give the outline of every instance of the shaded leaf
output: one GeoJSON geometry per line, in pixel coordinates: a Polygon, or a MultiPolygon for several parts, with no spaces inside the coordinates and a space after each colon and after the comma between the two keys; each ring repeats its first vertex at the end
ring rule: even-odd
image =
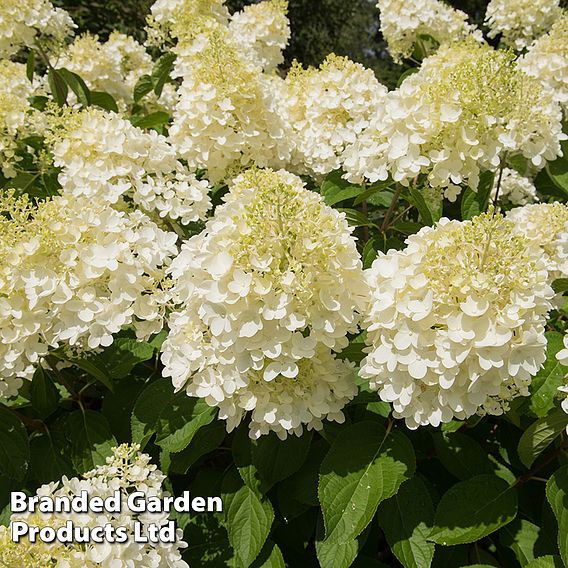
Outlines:
{"type": "Polygon", "coordinates": [[[464,544],[476,541],[492,533],[513,520],[517,512],[517,495],[515,489],[498,477],[491,475],[479,475],[457,484],[452,487],[443,495],[437,508],[433,530],[429,537],[431,541],[444,545],[464,544]]]}
{"type": "Polygon", "coordinates": [[[539,455],[558,437],[568,424],[568,415],[561,410],[556,408],[548,415],[538,420],[529,426],[522,435],[518,445],[518,454],[521,461],[527,468],[530,468],[539,455]]]}
{"type": "Polygon", "coordinates": [[[434,556],[435,544],[426,540],[432,529],[435,511],[429,491],[420,477],[414,477],[402,484],[397,494],[380,504],[377,513],[377,518],[392,551],[405,568],[430,568],[434,556]]]}
{"type": "Polygon", "coordinates": [[[318,492],[323,514],[327,539],[333,542],[344,543],[357,537],[365,528],[373,517],[380,502],[394,495],[402,483],[414,474],[415,458],[412,446],[406,437],[398,431],[389,432],[377,422],[363,421],[343,429],[338,435],[321,465],[318,492]]]}

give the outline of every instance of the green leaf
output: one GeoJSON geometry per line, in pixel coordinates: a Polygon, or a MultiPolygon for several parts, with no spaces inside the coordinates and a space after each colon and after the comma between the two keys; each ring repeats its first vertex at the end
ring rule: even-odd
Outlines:
{"type": "Polygon", "coordinates": [[[114,98],[108,93],[101,91],[91,91],[90,96],[91,104],[99,107],[105,110],[114,112],[118,113],[118,107],[116,102],[114,98]]]}
{"type": "Polygon", "coordinates": [[[546,170],[550,178],[556,186],[566,195],[568,195],[568,143],[562,140],[561,144],[563,153],[563,157],[559,157],[555,160],[547,163],[546,170]]]}
{"type": "Polygon", "coordinates": [[[458,479],[463,480],[482,474],[492,473],[495,469],[489,460],[487,452],[470,436],[457,432],[453,433],[445,432],[444,433],[437,432],[433,433],[434,444],[437,456],[447,470],[458,479]]]}
{"type": "Polygon", "coordinates": [[[111,453],[112,448],[118,444],[111,431],[108,422],[102,413],[89,410],[78,410],[73,412],[67,417],[66,426],[66,434],[71,446],[71,458],[75,468],[80,474],[88,471],[99,465],[106,463],[106,459],[111,453]]]}
{"type": "Polygon", "coordinates": [[[373,517],[380,502],[394,495],[402,483],[414,474],[415,458],[412,446],[406,437],[398,431],[388,432],[381,424],[371,421],[363,421],[343,429],[336,438],[321,465],[318,494],[322,509],[327,539],[334,542],[344,543],[357,537],[365,528],[373,517]]]}
{"type": "Polygon", "coordinates": [[[54,435],[50,432],[49,434],[41,434],[33,437],[30,442],[31,460],[31,469],[34,475],[40,483],[48,483],[60,479],[65,475],[70,476],[73,472],[73,466],[68,456],[67,444],[58,443],[58,437],[54,435]]]}
{"type": "Polygon", "coordinates": [[[252,445],[252,461],[264,483],[267,489],[271,487],[276,483],[285,479],[298,471],[304,462],[309,451],[312,438],[312,432],[306,432],[301,437],[289,436],[284,440],[279,440],[274,433],[262,437],[252,445]]]}
{"type": "Polygon", "coordinates": [[[45,418],[54,412],[57,408],[60,397],[59,392],[48,373],[38,364],[30,386],[31,401],[34,408],[38,413],[41,418],[45,418]]]}
{"type": "Polygon", "coordinates": [[[361,226],[376,227],[376,225],[369,220],[364,214],[354,209],[344,208],[338,208],[337,211],[345,213],[347,222],[352,226],[358,227],[361,226]]]}
{"type": "Polygon", "coordinates": [[[552,286],[553,290],[557,293],[562,293],[568,291],[568,278],[560,278],[558,279],[557,279],[552,282],[552,286]]]}
{"type": "Polygon", "coordinates": [[[145,95],[152,91],[154,86],[153,84],[152,77],[147,74],[143,74],[138,80],[134,88],[133,98],[135,103],[139,102],[145,95]]]}
{"type": "Polygon", "coordinates": [[[544,366],[532,380],[530,387],[531,393],[529,407],[532,412],[539,418],[545,417],[555,406],[555,400],[558,394],[558,387],[564,385],[564,378],[568,369],[557,360],[556,355],[563,347],[563,336],[557,332],[546,332],[547,344],[547,358],[544,366]]]}
{"type": "Polygon", "coordinates": [[[517,495],[515,489],[498,477],[491,475],[480,475],[456,484],[443,495],[437,508],[433,530],[428,539],[444,546],[449,545],[464,544],[476,541],[492,533],[512,521],[517,513],[517,495]]]}
{"type": "Polygon", "coordinates": [[[485,211],[487,208],[491,193],[494,185],[494,181],[496,176],[495,172],[489,171],[485,171],[480,174],[478,188],[477,187],[476,198],[478,203],[481,211],[485,211]]]}
{"type": "Polygon", "coordinates": [[[404,235],[408,236],[417,233],[423,226],[423,224],[410,221],[399,221],[393,226],[396,230],[404,235]]]}
{"type": "Polygon", "coordinates": [[[523,434],[518,445],[518,454],[521,461],[527,468],[530,468],[539,455],[558,437],[568,424],[568,415],[560,409],[554,409],[549,415],[538,420],[528,427],[523,434]]]}
{"type": "Polygon", "coordinates": [[[226,435],[226,430],[224,421],[217,420],[208,425],[203,427],[197,431],[193,439],[187,447],[179,453],[175,453],[170,456],[171,460],[171,471],[180,474],[185,474],[193,464],[203,456],[215,450],[221,443],[226,435]]]}
{"type": "Polygon", "coordinates": [[[362,253],[361,257],[363,262],[363,268],[365,269],[370,268],[373,262],[377,258],[379,248],[377,239],[375,237],[371,237],[365,244],[362,253]]]}
{"type": "Polygon", "coordinates": [[[154,65],[151,76],[154,86],[154,91],[157,96],[160,97],[166,82],[170,77],[170,74],[176,57],[175,53],[166,53],[159,58],[154,65]]]}
{"type": "Polygon", "coordinates": [[[80,76],[64,68],[62,68],[57,70],[63,79],[75,94],[79,102],[84,106],[89,106],[91,103],[91,93],[84,81],[80,76]]]}
{"type": "Polygon", "coordinates": [[[352,565],[359,552],[359,544],[357,539],[351,539],[344,543],[327,540],[317,540],[315,544],[317,557],[321,568],[347,568],[352,565]]]}
{"type": "Polygon", "coordinates": [[[252,568],[286,568],[283,556],[278,545],[271,541],[267,540],[260,554],[252,565],[252,568]]]}
{"type": "Polygon", "coordinates": [[[39,110],[43,112],[45,109],[49,101],[48,97],[41,95],[34,95],[27,98],[32,108],[39,110]]]}
{"type": "Polygon", "coordinates": [[[565,465],[555,472],[548,481],[546,487],[546,495],[558,523],[558,546],[562,560],[568,566],[568,465],[565,465]]]}
{"type": "Polygon", "coordinates": [[[425,225],[432,225],[434,221],[432,214],[420,190],[412,187],[410,187],[410,191],[411,199],[413,204],[417,209],[419,213],[421,218],[425,225]]]}
{"type": "Polygon", "coordinates": [[[139,117],[133,117],[131,121],[133,125],[142,129],[154,129],[159,128],[168,123],[170,116],[167,112],[161,111],[156,111],[145,116],[139,117]]]}
{"type": "Polygon", "coordinates": [[[112,379],[118,380],[128,376],[134,367],[138,364],[151,359],[154,354],[154,349],[152,345],[146,342],[124,337],[116,338],[110,346],[96,356],[96,360],[100,367],[105,369],[107,375],[112,379]]]}
{"type": "Polygon", "coordinates": [[[112,392],[113,390],[113,384],[111,379],[107,373],[107,371],[97,360],[96,356],[88,355],[83,358],[75,360],[69,360],[62,354],[54,350],[53,355],[61,360],[68,361],[104,385],[112,392]]]}
{"type": "Polygon", "coordinates": [[[48,82],[50,89],[52,95],[56,102],[59,106],[63,106],[66,104],[68,93],[68,88],[67,84],[62,76],[59,71],[51,67],[48,72],[48,82]]]}
{"type": "Polygon", "coordinates": [[[539,554],[534,550],[538,547],[537,542],[541,533],[541,528],[525,519],[518,519],[518,518],[500,530],[500,541],[503,546],[512,550],[520,564],[522,568],[533,561],[539,554]]]}
{"type": "Polygon", "coordinates": [[[471,188],[466,188],[462,195],[461,204],[461,210],[462,220],[468,220],[480,214],[482,210],[478,201],[477,200],[477,194],[471,188]]]}
{"type": "Polygon", "coordinates": [[[536,559],[525,566],[525,568],[566,568],[560,557],[556,555],[548,555],[536,559]]]}
{"type": "Polygon", "coordinates": [[[35,52],[31,49],[28,54],[26,65],[26,75],[29,81],[32,83],[33,81],[35,65],[35,52]]]}
{"type": "Polygon", "coordinates": [[[432,529],[434,518],[434,507],[429,491],[420,477],[414,477],[403,483],[396,495],[380,504],[377,513],[379,524],[384,532],[391,550],[405,568],[430,568],[434,556],[435,545],[427,540],[432,529]]]}
{"type": "Polygon", "coordinates": [[[313,506],[319,505],[317,490],[319,471],[322,462],[329,449],[329,445],[322,438],[314,440],[311,446],[309,453],[302,467],[294,474],[282,482],[280,486],[289,497],[301,503],[313,506]]]}
{"type": "Polygon", "coordinates": [[[244,568],[248,568],[259,555],[268,536],[274,517],[272,506],[267,498],[261,497],[253,490],[242,482],[236,470],[231,469],[223,481],[223,500],[225,511],[224,525],[227,531],[230,543],[237,557],[244,568]]]}
{"type": "Polygon", "coordinates": [[[163,449],[170,452],[179,452],[187,447],[199,429],[213,420],[216,410],[206,404],[204,400],[190,397],[183,391],[175,394],[171,382],[166,379],[159,379],[144,389],[139,396],[135,404],[132,416],[132,439],[144,447],[153,434],[157,434],[156,443],[163,449]]]}
{"type": "Polygon", "coordinates": [[[25,477],[30,459],[30,451],[28,437],[26,430],[21,422],[16,415],[4,407],[0,407],[0,474],[3,474],[12,479],[20,481],[25,477]]]}
{"type": "Polygon", "coordinates": [[[145,386],[143,382],[136,380],[119,381],[113,392],[108,392],[104,394],[102,406],[102,411],[109,423],[118,441],[122,443],[131,441],[131,417],[135,403],[141,391],[145,386]]]}
{"type": "Polygon", "coordinates": [[[342,201],[359,196],[363,192],[363,188],[359,185],[355,185],[342,178],[343,170],[336,170],[329,173],[326,178],[322,183],[320,191],[327,205],[332,206],[342,201]]]}

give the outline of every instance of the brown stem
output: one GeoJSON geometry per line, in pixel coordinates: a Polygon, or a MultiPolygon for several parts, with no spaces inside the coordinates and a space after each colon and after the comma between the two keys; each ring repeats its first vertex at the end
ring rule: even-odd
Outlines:
{"type": "Polygon", "coordinates": [[[397,183],[396,189],[394,194],[390,205],[386,213],[382,224],[380,228],[381,232],[385,233],[389,226],[389,222],[391,217],[398,202],[400,195],[402,191],[402,185],[397,183]]]}

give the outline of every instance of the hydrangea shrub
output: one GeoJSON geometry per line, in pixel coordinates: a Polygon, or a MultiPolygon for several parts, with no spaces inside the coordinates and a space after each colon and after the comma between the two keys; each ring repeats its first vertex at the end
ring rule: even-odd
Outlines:
{"type": "Polygon", "coordinates": [[[462,13],[437,0],[378,0],[377,19],[393,59],[411,67],[391,91],[379,82],[372,71],[342,55],[331,54],[317,67],[281,68],[291,31],[285,0],[262,0],[232,14],[222,0],[156,0],[147,16],[144,43],[115,31],[106,41],[78,31],[70,16],[46,0],[4,0],[0,5],[0,563],[9,568],[185,568],[349,568],[481,568],[554,568],[568,565],[568,138],[566,126],[568,51],[567,14],[556,1],[491,0],[482,31],[462,13]],[[10,510],[10,491],[41,497],[74,497],[84,490],[103,499],[117,492],[124,502],[136,490],[158,498],[185,495],[223,498],[223,512],[138,514],[21,513],[10,510]],[[57,530],[70,520],[83,531],[107,524],[133,534],[135,526],[176,522],[175,543],[12,542],[9,524],[23,521],[57,530]]]}

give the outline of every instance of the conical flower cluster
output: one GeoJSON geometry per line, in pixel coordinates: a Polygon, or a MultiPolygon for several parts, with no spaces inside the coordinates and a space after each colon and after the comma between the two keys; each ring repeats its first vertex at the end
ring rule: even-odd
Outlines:
{"type": "Polygon", "coordinates": [[[368,127],[373,116],[383,103],[387,93],[387,88],[380,84],[371,70],[351,61],[347,58],[329,55],[318,69],[311,67],[305,70],[298,64],[294,65],[281,85],[277,100],[280,113],[292,132],[288,134],[292,151],[290,168],[299,173],[307,173],[317,177],[324,175],[341,167],[343,153],[346,147],[355,142],[362,131],[368,127]]]}
{"type": "Polygon", "coordinates": [[[464,183],[476,190],[481,170],[497,171],[504,156],[522,155],[536,168],[542,168],[546,162],[561,154],[560,142],[563,138],[561,109],[533,78],[527,76],[517,68],[512,54],[469,41],[440,49],[434,56],[425,60],[420,70],[403,81],[399,89],[388,94],[383,108],[378,110],[369,127],[345,153],[344,168],[352,180],[385,180],[389,176],[406,185],[419,174],[426,174],[430,185],[444,188],[448,198],[454,200],[464,183]]]}
{"type": "Polygon", "coordinates": [[[55,117],[55,124],[50,141],[55,165],[62,169],[58,179],[65,195],[76,197],[83,196],[114,204],[123,196],[129,198],[145,212],[155,212],[161,217],[181,220],[184,224],[204,218],[210,206],[209,187],[207,180],[198,180],[192,171],[182,164],[172,146],[165,137],[154,131],[145,132],[117,114],[91,109],[80,111],[72,111],[55,117]]]}
{"type": "Polygon", "coordinates": [[[520,51],[530,46],[534,40],[549,31],[556,19],[560,17],[562,11],[559,6],[559,0],[491,0],[486,9],[485,23],[490,29],[488,35],[491,39],[499,35],[504,44],[520,51]]]}
{"type": "Polygon", "coordinates": [[[283,52],[287,45],[290,37],[290,23],[286,15],[288,6],[287,0],[265,0],[265,1],[245,6],[243,10],[232,15],[228,30],[251,60],[265,71],[273,71],[284,61],[283,52]]]}
{"type": "Polygon", "coordinates": [[[251,436],[255,438],[273,429],[282,439],[290,432],[301,434],[303,426],[320,429],[323,418],[342,420],[341,408],[356,393],[351,366],[334,358],[332,351],[338,351],[347,345],[346,334],[357,331],[358,313],[366,292],[361,263],[351,232],[344,215],[325,205],[319,195],[306,189],[299,178],[287,172],[254,169],[235,179],[223,206],[219,207],[203,232],[187,241],[169,271],[174,281],[172,293],[180,308],[169,320],[170,333],[163,346],[164,375],[171,377],[176,389],[185,389],[190,396],[203,397],[210,406],[218,406],[229,430],[237,426],[247,411],[252,411],[251,436]]]}
{"type": "Polygon", "coordinates": [[[23,46],[32,47],[40,33],[44,39],[61,43],[71,33],[75,25],[67,12],[60,8],[55,8],[49,0],[3,0],[0,4],[0,58],[6,58],[12,56],[23,46]]]}
{"type": "Polygon", "coordinates": [[[519,60],[519,68],[528,75],[538,80],[541,84],[566,111],[568,104],[568,14],[565,13],[554,23],[548,34],[541,36],[519,60]]]}
{"type": "Polygon", "coordinates": [[[367,330],[368,354],[362,363],[361,374],[380,395],[383,400],[392,403],[395,418],[404,418],[409,429],[428,424],[437,426],[454,418],[465,419],[476,413],[502,414],[513,397],[527,395],[531,380],[546,359],[545,323],[554,293],[549,285],[547,266],[537,245],[515,232],[515,225],[499,215],[484,214],[469,221],[450,221],[444,218],[434,228],[428,227],[407,239],[407,249],[381,253],[367,273],[371,296],[364,325],[367,330]]]}
{"type": "Polygon", "coordinates": [[[415,0],[378,0],[377,6],[380,12],[381,31],[388,45],[389,52],[395,61],[399,62],[411,56],[416,45],[426,36],[434,40],[439,44],[444,45],[463,40],[472,34],[478,41],[482,41],[481,31],[467,22],[468,15],[439,0],[423,0],[419,2],[415,0]]]}
{"type": "Polygon", "coordinates": [[[24,379],[31,379],[35,367],[48,350],[62,345],[95,348],[111,345],[114,334],[130,323],[141,337],[146,337],[161,330],[165,302],[169,296],[163,286],[165,267],[176,253],[176,234],[163,232],[141,212],[124,213],[99,202],[82,197],[56,197],[33,206],[25,197],[17,198],[9,194],[0,197],[0,317],[0,397],[9,397],[16,394],[24,379]]]}
{"type": "Polygon", "coordinates": [[[562,203],[556,202],[555,203],[531,204],[513,209],[507,213],[507,219],[514,223],[516,231],[541,248],[543,252],[543,257],[548,269],[551,283],[555,279],[568,277],[568,206],[562,203]]]}
{"type": "Polygon", "coordinates": [[[218,24],[212,23],[189,44],[182,43],[177,46],[178,58],[175,72],[184,79],[179,89],[179,99],[173,114],[173,123],[170,130],[170,139],[183,159],[187,160],[190,167],[207,169],[210,180],[216,181],[227,176],[227,172],[247,165],[270,166],[280,166],[287,161],[289,153],[284,121],[277,113],[270,77],[264,75],[258,67],[248,62],[226,28],[218,24]]]}

